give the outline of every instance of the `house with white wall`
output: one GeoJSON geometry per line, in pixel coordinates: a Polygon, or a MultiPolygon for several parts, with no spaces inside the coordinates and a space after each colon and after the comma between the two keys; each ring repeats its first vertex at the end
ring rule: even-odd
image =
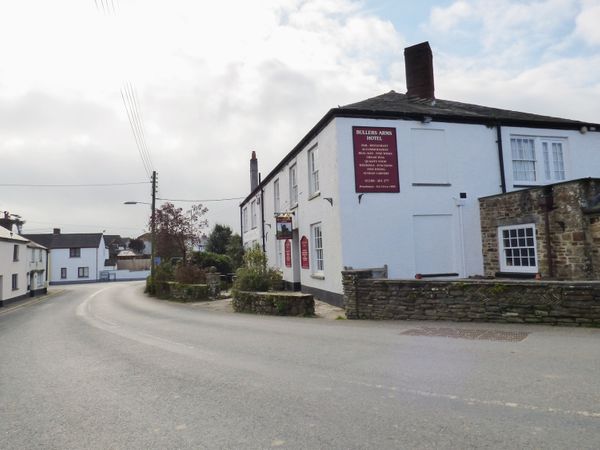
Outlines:
{"type": "Polygon", "coordinates": [[[33,241],[29,241],[27,244],[27,250],[28,254],[27,258],[28,270],[28,287],[30,296],[42,295],[46,293],[49,280],[48,277],[48,265],[49,261],[47,248],[33,241]]]}
{"type": "Polygon", "coordinates": [[[57,227],[51,234],[27,234],[23,237],[49,249],[50,253],[49,276],[50,284],[60,284],[94,282],[100,280],[100,272],[105,270],[105,261],[108,257],[108,250],[105,245],[102,233],[62,233],[57,227]]]}
{"type": "Polygon", "coordinates": [[[27,259],[28,255],[27,248],[28,240],[0,225],[0,306],[25,298],[28,294],[28,264],[27,259]]]}
{"type": "MultiPolygon", "coordinates": [[[[260,183],[254,151],[250,162],[251,192],[239,206],[244,246],[258,245],[266,251],[270,264],[281,269],[287,286],[314,294],[319,298],[334,304],[342,303],[342,271],[345,267],[362,268],[386,268],[390,278],[456,278],[483,275],[483,255],[478,198],[577,178],[600,177],[600,124],[500,109],[434,98],[433,55],[427,42],[405,49],[407,93],[390,92],[356,103],[331,109],[260,183]],[[285,239],[277,239],[277,225],[291,228],[285,239]]],[[[523,267],[512,267],[518,273],[523,267]]]]}

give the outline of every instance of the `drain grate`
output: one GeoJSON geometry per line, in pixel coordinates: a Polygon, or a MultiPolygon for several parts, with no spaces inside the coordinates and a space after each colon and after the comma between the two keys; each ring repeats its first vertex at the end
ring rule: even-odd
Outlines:
{"type": "Polygon", "coordinates": [[[424,327],[420,328],[407,330],[400,333],[401,335],[418,336],[445,337],[461,339],[479,340],[500,341],[519,342],[525,339],[529,334],[528,332],[516,331],[505,331],[476,329],[454,328],[443,328],[424,327]]]}

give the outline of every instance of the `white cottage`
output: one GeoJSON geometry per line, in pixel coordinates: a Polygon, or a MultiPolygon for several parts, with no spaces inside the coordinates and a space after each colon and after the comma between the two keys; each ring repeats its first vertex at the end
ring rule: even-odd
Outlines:
{"type": "Polygon", "coordinates": [[[50,284],[59,284],[93,282],[100,280],[100,272],[105,269],[105,262],[109,254],[104,242],[103,233],[61,233],[60,229],[54,229],[52,234],[25,234],[25,238],[44,246],[50,250],[50,259],[49,278],[50,284]]]}
{"type": "Polygon", "coordinates": [[[432,54],[428,42],[405,49],[407,94],[391,92],[353,104],[331,109],[259,184],[256,155],[251,158],[251,192],[240,205],[243,245],[259,244],[266,251],[270,264],[280,268],[288,287],[315,294],[319,298],[334,304],[342,303],[342,271],[344,267],[363,268],[386,268],[389,278],[438,277],[447,278],[483,275],[483,260],[478,198],[533,186],[586,177],[600,177],[600,125],[438,99],[434,97],[432,54]],[[286,239],[276,239],[277,222],[291,229],[286,239]]]}

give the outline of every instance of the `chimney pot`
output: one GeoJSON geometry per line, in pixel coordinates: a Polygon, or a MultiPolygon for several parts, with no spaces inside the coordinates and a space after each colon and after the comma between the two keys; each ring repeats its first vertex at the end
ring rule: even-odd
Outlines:
{"type": "Polygon", "coordinates": [[[407,96],[428,99],[434,99],[434,85],[433,62],[432,52],[428,42],[424,42],[413,46],[405,48],[404,52],[407,90],[407,96]]]}
{"type": "Polygon", "coordinates": [[[53,230],[53,234],[56,235],[60,234],[61,232],[60,228],[54,228],[53,230]]]}

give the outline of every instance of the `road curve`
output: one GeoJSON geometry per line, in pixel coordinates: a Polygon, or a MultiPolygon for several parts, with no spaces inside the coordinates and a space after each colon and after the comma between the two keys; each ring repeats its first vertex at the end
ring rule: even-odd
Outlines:
{"type": "Polygon", "coordinates": [[[24,307],[0,309],[0,449],[48,449],[327,448],[600,448],[600,330],[481,324],[439,324],[420,322],[367,322],[257,316],[206,311],[190,305],[167,302],[145,297],[141,282],[69,286],[63,293],[24,307]],[[514,342],[403,335],[403,331],[425,327],[530,332],[526,340],[514,342]]]}

